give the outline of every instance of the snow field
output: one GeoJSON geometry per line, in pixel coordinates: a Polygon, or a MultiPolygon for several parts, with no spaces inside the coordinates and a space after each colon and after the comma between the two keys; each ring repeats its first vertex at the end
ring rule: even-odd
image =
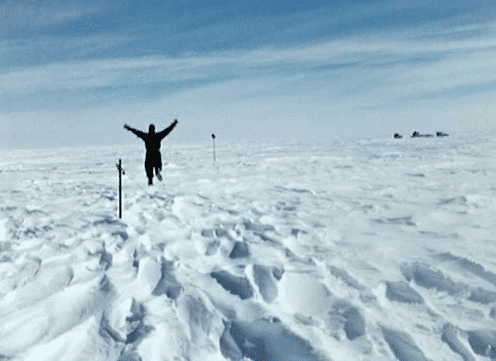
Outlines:
{"type": "Polygon", "coordinates": [[[496,264],[494,260],[496,201],[494,142],[489,136],[451,137],[438,139],[372,140],[283,144],[217,144],[217,164],[213,165],[208,144],[180,145],[163,149],[164,181],[147,188],[141,150],[134,147],[105,147],[5,152],[0,177],[0,359],[15,360],[347,360],[375,361],[382,360],[491,360],[496,358],[496,264]],[[117,171],[114,164],[123,158],[124,176],[124,218],[117,219],[117,171]]]}

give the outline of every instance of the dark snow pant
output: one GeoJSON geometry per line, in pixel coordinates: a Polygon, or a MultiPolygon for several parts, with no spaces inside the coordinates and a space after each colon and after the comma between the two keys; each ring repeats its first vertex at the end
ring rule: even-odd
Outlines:
{"type": "Polygon", "coordinates": [[[162,168],[161,156],[160,152],[156,152],[154,153],[148,153],[146,154],[145,163],[145,168],[148,180],[148,184],[151,185],[153,184],[153,172],[155,168],[155,174],[157,174],[162,168]]]}

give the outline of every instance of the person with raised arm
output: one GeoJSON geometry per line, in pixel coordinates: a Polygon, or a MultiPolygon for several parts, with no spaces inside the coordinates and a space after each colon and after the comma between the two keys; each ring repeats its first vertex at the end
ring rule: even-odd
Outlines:
{"type": "Polygon", "coordinates": [[[130,131],[140,138],[145,142],[146,151],[145,162],[145,169],[148,180],[148,185],[153,185],[153,174],[155,169],[155,174],[160,181],[162,180],[160,172],[162,168],[161,154],[160,151],[161,142],[174,128],[178,122],[176,118],[173,123],[167,128],[160,132],[156,133],[154,124],[149,124],[149,132],[147,133],[141,131],[133,128],[125,124],[124,128],[130,131]]]}

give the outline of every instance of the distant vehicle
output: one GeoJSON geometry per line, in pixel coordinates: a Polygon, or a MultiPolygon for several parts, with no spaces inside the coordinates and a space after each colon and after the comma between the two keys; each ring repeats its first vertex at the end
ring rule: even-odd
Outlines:
{"type": "Polygon", "coordinates": [[[448,133],[436,132],[436,136],[439,137],[449,136],[449,135],[448,133]]]}
{"type": "Polygon", "coordinates": [[[414,137],[433,137],[433,135],[429,134],[420,134],[419,132],[415,131],[414,131],[411,137],[413,138],[414,137]]]}
{"type": "Polygon", "coordinates": [[[403,136],[397,133],[395,133],[394,136],[395,139],[399,139],[403,138],[403,136]]]}

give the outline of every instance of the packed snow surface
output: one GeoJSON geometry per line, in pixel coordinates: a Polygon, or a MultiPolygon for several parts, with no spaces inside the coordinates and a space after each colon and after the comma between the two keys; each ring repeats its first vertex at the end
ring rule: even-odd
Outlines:
{"type": "Polygon", "coordinates": [[[139,146],[2,151],[0,157],[0,360],[50,361],[164,361],[169,360],[360,361],[464,361],[496,359],[496,139],[487,135],[452,135],[445,138],[366,140],[343,142],[244,143],[222,144],[218,137],[217,162],[213,162],[211,143],[163,146],[163,180],[148,188],[143,165],[143,150],[139,146]],[[118,173],[116,164],[121,157],[123,162],[123,219],[118,218],[118,173]]]}

